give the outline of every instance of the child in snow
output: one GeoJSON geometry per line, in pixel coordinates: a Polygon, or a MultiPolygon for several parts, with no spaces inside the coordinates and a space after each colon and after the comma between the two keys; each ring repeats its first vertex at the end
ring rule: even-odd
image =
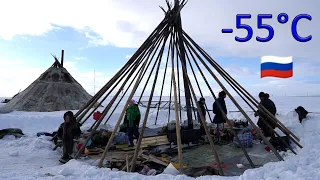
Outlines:
{"type": "Polygon", "coordinates": [[[127,109],[126,108],[126,113],[124,119],[124,123],[127,127],[127,133],[129,141],[129,147],[133,147],[134,145],[133,141],[134,137],[133,136],[138,139],[139,137],[139,133],[138,129],[140,121],[141,116],[139,108],[135,100],[131,100],[127,109]]]}
{"type": "Polygon", "coordinates": [[[76,118],[74,116],[73,112],[69,111],[68,111],[64,114],[63,119],[64,117],[64,123],[61,124],[59,128],[57,133],[58,141],[62,141],[63,151],[63,155],[60,160],[64,162],[66,162],[72,158],[73,151],[74,145],[74,141],[79,138],[80,134],[81,136],[80,124],[76,122],[76,118]]]}

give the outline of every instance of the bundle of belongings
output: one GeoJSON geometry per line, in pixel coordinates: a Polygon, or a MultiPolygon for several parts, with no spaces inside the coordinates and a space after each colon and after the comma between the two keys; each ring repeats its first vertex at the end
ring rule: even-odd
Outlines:
{"type": "Polygon", "coordinates": [[[0,132],[0,138],[1,140],[4,136],[11,135],[15,136],[15,138],[19,138],[24,135],[21,129],[13,128],[8,128],[6,129],[1,129],[0,132]]]}
{"type": "MultiPolygon", "coordinates": [[[[106,146],[112,133],[112,132],[107,130],[101,129],[101,130],[94,132],[96,133],[92,136],[91,141],[92,142],[90,145],[86,145],[88,146],[88,148],[100,147],[98,148],[104,147],[106,146]]],[[[116,132],[115,135],[112,145],[124,144],[128,144],[128,137],[126,133],[120,132],[116,132]]]]}
{"type": "Polygon", "coordinates": [[[290,140],[288,136],[284,136],[282,137],[272,137],[269,141],[276,150],[281,151],[285,151],[285,153],[288,149],[287,145],[289,145],[290,147],[291,142],[290,144],[290,140]]]}
{"type": "MultiPolygon", "coordinates": [[[[245,148],[247,148],[252,147],[253,143],[253,136],[252,132],[248,129],[246,131],[245,129],[242,133],[238,134],[237,135],[241,143],[244,147],[245,148]]],[[[237,147],[241,147],[236,138],[235,136],[233,140],[235,146],[237,147]]]]}

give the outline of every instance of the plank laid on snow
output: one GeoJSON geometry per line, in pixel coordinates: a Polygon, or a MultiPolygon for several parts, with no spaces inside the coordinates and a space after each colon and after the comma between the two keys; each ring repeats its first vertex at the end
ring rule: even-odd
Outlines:
{"type": "MultiPolygon", "coordinates": [[[[156,146],[169,144],[169,142],[166,135],[161,135],[163,136],[158,136],[143,138],[140,147],[142,148],[156,146]]],[[[126,151],[133,150],[136,148],[134,147],[128,147],[128,145],[127,144],[123,144],[121,145],[116,145],[116,149],[119,150],[126,151]]]]}

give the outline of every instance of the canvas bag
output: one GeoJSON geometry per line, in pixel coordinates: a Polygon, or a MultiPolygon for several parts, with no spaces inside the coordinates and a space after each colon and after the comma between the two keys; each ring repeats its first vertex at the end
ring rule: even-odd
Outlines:
{"type": "MultiPolygon", "coordinates": [[[[252,147],[253,143],[253,136],[251,132],[249,132],[245,133],[236,135],[239,137],[240,141],[244,148],[252,147]]],[[[233,142],[236,147],[240,147],[240,145],[237,140],[236,137],[234,137],[233,142]]]]}

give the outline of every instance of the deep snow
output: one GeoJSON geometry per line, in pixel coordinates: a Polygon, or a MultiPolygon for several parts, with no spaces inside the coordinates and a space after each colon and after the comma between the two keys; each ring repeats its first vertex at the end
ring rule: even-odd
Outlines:
{"type": "MultiPolygon", "coordinates": [[[[42,131],[54,131],[62,121],[63,112],[38,113],[34,112],[14,112],[7,114],[0,114],[0,129],[12,127],[22,129],[26,136],[19,139],[14,139],[14,137],[7,136],[0,141],[0,179],[25,179],[75,179],[79,180],[86,179],[180,179],[184,180],[193,178],[182,176],[161,175],[150,177],[144,176],[134,173],[115,172],[105,168],[101,169],[95,167],[96,162],[92,160],[73,160],[64,165],[59,165],[60,150],[56,151],[52,151],[53,145],[46,137],[36,137],[36,133],[42,131]]],[[[320,157],[319,153],[320,145],[320,114],[309,114],[307,119],[300,125],[296,113],[292,112],[297,106],[301,105],[311,112],[317,112],[320,108],[320,97],[272,97],[276,104],[279,113],[278,118],[293,132],[301,139],[300,143],[305,147],[298,150],[298,155],[295,156],[291,153],[285,154],[285,161],[281,162],[269,163],[260,168],[252,170],[247,170],[242,176],[234,177],[225,177],[213,176],[201,177],[198,179],[271,179],[320,179],[320,157]]],[[[167,123],[167,111],[160,113],[161,117],[158,121],[160,125],[167,123]]],[[[148,122],[148,127],[154,127],[154,119],[156,111],[152,110],[149,116],[150,122],[148,122]]],[[[119,109],[109,122],[112,127],[115,124],[122,109],[119,109]]],[[[243,118],[240,113],[228,113],[228,118],[237,119],[243,118]]],[[[227,99],[228,111],[236,110],[227,99]]],[[[83,128],[90,126],[93,121],[91,117],[83,128]]],[[[256,118],[253,117],[252,113],[248,114],[256,123],[256,118]]],[[[212,100],[207,100],[208,105],[212,104],[212,100]]],[[[170,118],[174,118],[173,110],[170,118]]],[[[246,107],[245,110],[250,110],[246,107]]]]}

